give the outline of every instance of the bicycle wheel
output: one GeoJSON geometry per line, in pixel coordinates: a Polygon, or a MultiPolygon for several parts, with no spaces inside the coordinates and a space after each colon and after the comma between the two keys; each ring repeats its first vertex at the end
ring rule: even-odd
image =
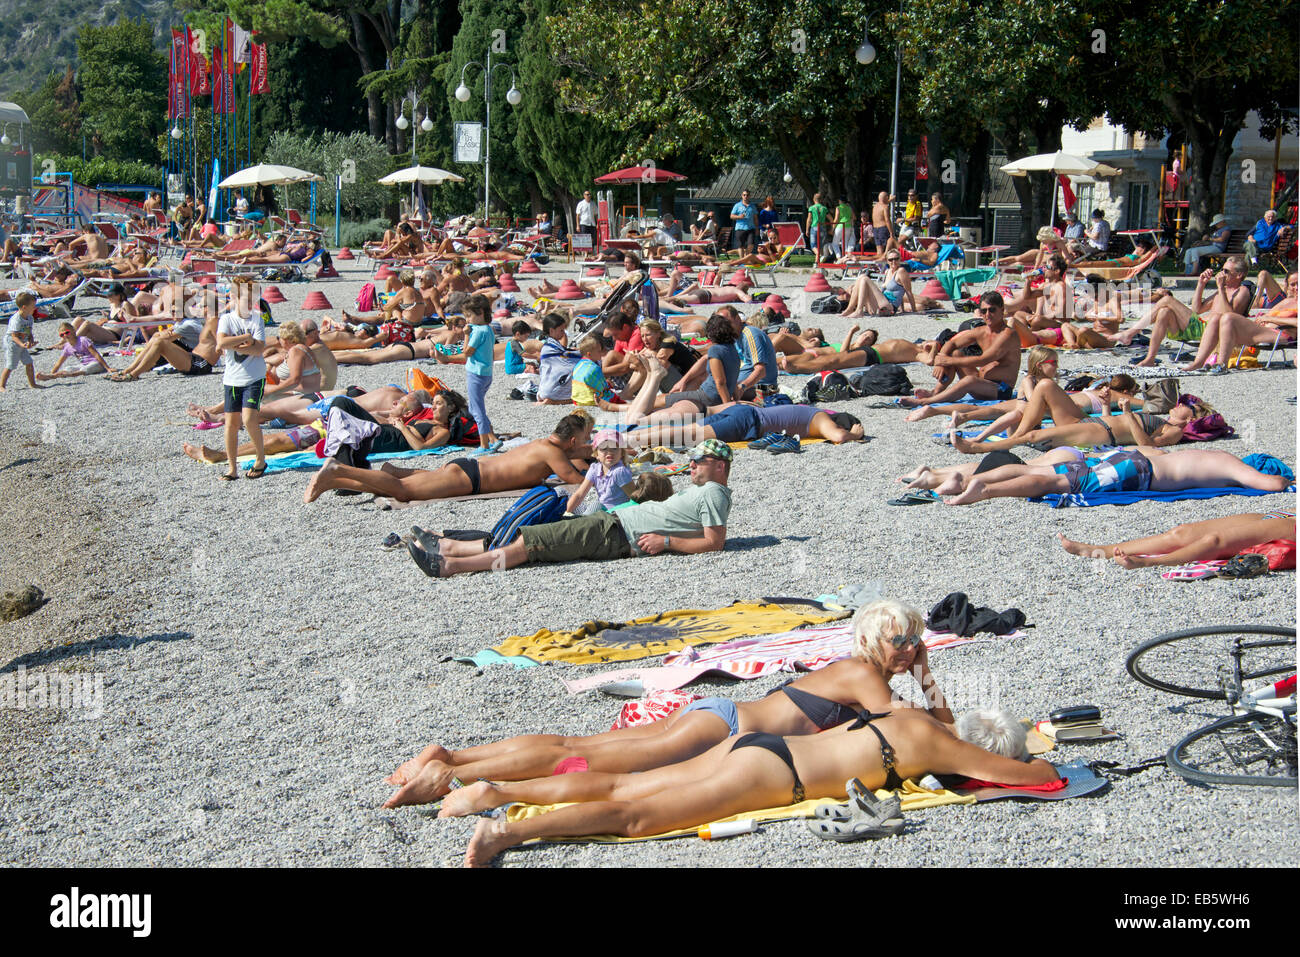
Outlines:
{"type": "Polygon", "coordinates": [[[1166,760],[1169,768],[1188,780],[1198,783],[1290,787],[1297,787],[1297,744],[1294,717],[1287,719],[1255,712],[1250,712],[1221,719],[1190,734],[1167,752],[1166,760]]]}
{"type": "Polygon", "coordinates": [[[1145,642],[1132,652],[1126,661],[1126,669],[1137,681],[1157,689],[1187,696],[1215,700],[1227,700],[1226,691],[1234,686],[1231,651],[1240,640],[1243,685],[1296,672],[1295,629],[1277,626],[1227,625],[1192,629],[1168,633],[1145,642]]]}

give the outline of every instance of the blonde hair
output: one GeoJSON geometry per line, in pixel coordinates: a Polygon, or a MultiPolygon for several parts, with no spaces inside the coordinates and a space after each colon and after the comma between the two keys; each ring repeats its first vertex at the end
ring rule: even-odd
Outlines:
{"type": "Polygon", "coordinates": [[[601,336],[595,333],[588,333],[578,344],[578,352],[585,357],[590,352],[595,351],[598,347],[603,349],[604,345],[601,336]]]}
{"type": "Polygon", "coordinates": [[[640,323],[639,327],[643,337],[647,332],[654,335],[664,338],[665,334],[664,330],[660,323],[654,320],[648,319],[640,323]]]}
{"type": "Polygon", "coordinates": [[[1049,226],[1043,226],[1037,232],[1036,237],[1039,243],[1052,241],[1058,238],[1054,230],[1049,226]]]}
{"type": "Polygon", "coordinates": [[[58,328],[58,332],[61,336],[65,332],[75,332],[75,328],[71,322],[64,321],[59,323],[58,328]]]}
{"type": "Polygon", "coordinates": [[[855,656],[879,665],[883,662],[882,642],[897,635],[919,633],[924,627],[924,620],[919,610],[892,600],[877,600],[859,608],[853,619],[853,652],[855,656]]]}
{"type": "Polygon", "coordinates": [[[1042,378],[1040,370],[1043,364],[1050,360],[1059,358],[1057,353],[1053,348],[1042,345],[1036,345],[1029,350],[1027,357],[1026,367],[1028,374],[1036,378],[1042,378]]]}
{"type": "Polygon", "coordinates": [[[301,327],[296,321],[287,321],[281,324],[279,331],[279,337],[282,342],[286,341],[295,344],[305,344],[306,336],[301,327]]]}

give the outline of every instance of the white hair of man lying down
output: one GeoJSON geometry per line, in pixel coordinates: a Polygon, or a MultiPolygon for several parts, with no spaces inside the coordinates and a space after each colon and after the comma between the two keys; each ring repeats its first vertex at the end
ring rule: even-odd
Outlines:
{"type": "Polygon", "coordinates": [[[963,714],[956,722],[957,737],[992,753],[1019,760],[1027,760],[1029,756],[1026,744],[1027,730],[1021,722],[1006,711],[990,709],[981,709],[963,714]]]}

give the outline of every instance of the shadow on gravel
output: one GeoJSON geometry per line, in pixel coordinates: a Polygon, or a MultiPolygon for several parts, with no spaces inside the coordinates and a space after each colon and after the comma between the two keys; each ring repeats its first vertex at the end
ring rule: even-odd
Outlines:
{"type": "MultiPolygon", "coordinates": [[[[746,551],[777,546],[781,544],[783,539],[769,535],[754,536],[734,538],[728,537],[726,544],[726,551],[746,551]]],[[[794,537],[790,540],[807,540],[794,537]]]]}
{"type": "Polygon", "coordinates": [[[0,466],[0,471],[19,466],[33,463],[37,461],[35,458],[27,457],[17,459],[3,466],[0,466]]]}
{"type": "Polygon", "coordinates": [[[114,634],[77,642],[41,651],[33,652],[17,657],[0,668],[0,674],[10,672],[21,666],[26,667],[51,664],[95,652],[115,650],[130,650],[142,644],[161,641],[166,642],[193,638],[193,634],[188,632],[174,632],[140,636],[133,636],[114,634]]]}

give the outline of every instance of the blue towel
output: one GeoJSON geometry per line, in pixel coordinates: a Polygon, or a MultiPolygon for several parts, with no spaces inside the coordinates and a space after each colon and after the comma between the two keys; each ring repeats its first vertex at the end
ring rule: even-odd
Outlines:
{"type": "MultiPolygon", "coordinates": [[[[325,460],[316,456],[315,451],[310,449],[304,451],[268,456],[266,474],[285,471],[300,470],[317,470],[324,464],[325,460]]],[[[411,450],[391,453],[376,453],[367,457],[371,461],[379,461],[414,457],[428,455],[441,455],[457,452],[465,454],[471,451],[463,446],[456,445],[430,448],[418,451],[411,450]]],[[[240,464],[246,470],[252,469],[255,459],[251,456],[240,464]]]]}
{"type": "Polygon", "coordinates": [[[1292,469],[1281,460],[1276,457],[1266,453],[1256,453],[1242,457],[1242,461],[1264,474],[1271,475],[1280,475],[1292,481],[1296,479],[1292,469]]]}
{"type": "MultiPolygon", "coordinates": [[[[1088,507],[1103,505],[1126,505],[1141,501],[1176,501],[1215,498],[1228,495],[1257,496],[1282,493],[1239,487],[1222,487],[1218,488],[1195,488],[1176,491],[1130,491],[1106,492],[1087,494],[1055,493],[1028,499],[1032,502],[1045,502],[1056,508],[1071,506],[1088,507]]],[[[1296,490],[1294,484],[1287,491],[1293,495],[1296,490]]]]}
{"type": "Polygon", "coordinates": [[[485,649],[470,657],[456,657],[452,660],[463,663],[472,664],[480,668],[496,664],[507,664],[512,665],[516,668],[526,668],[539,666],[539,662],[525,656],[504,656],[492,649],[485,649]]]}

